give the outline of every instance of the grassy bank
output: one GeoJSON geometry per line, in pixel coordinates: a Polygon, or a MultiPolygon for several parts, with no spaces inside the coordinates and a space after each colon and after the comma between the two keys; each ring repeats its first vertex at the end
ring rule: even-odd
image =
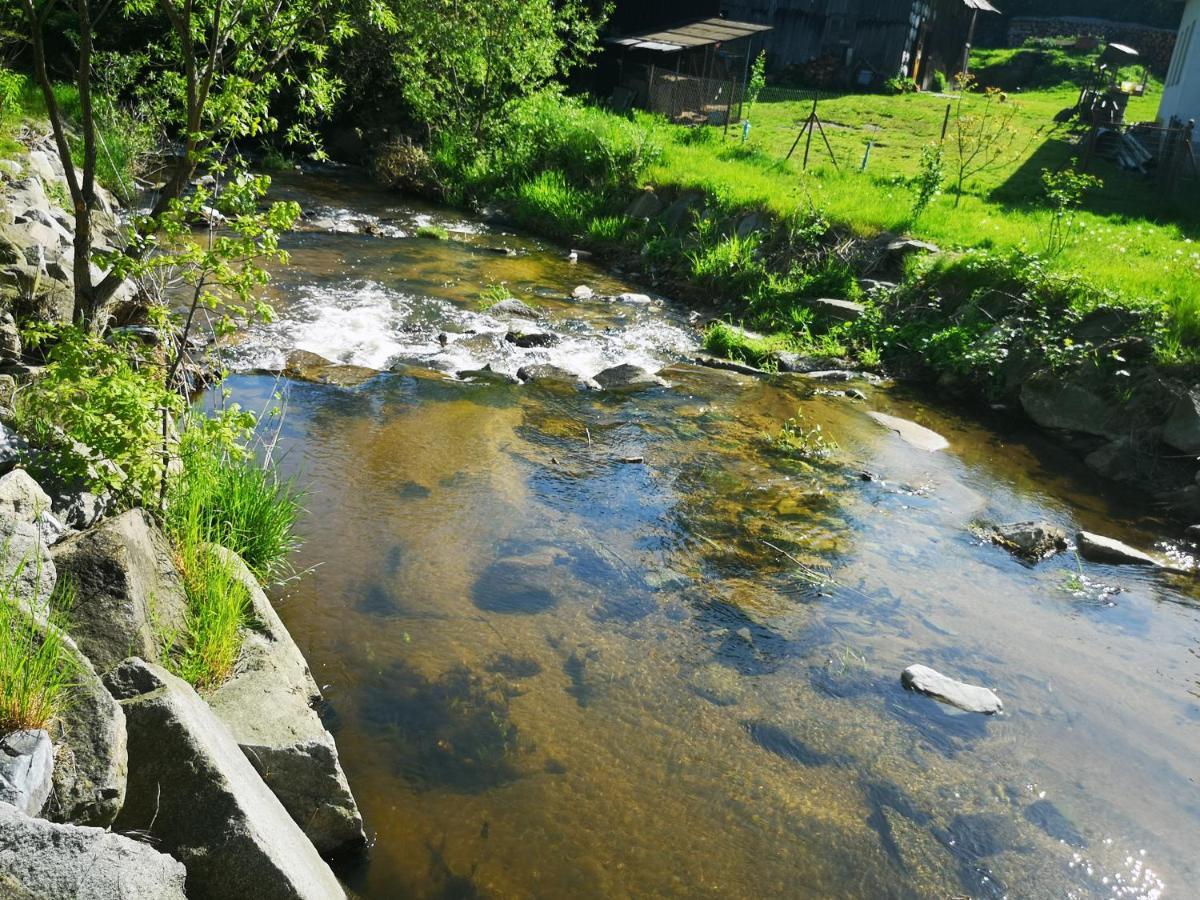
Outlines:
{"type": "MultiPolygon", "coordinates": [[[[701,295],[724,310],[731,321],[765,332],[771,345],[834,355],[851,354],[870,364],[921,360],[937,371],[991,378],[994,361],[1016,350],[1056,367],[1109,351],[1124,338],[1138,338],[1161,366],[1192,366],[1200,354],[1200,229],[1195,182],[1185,182],[1178,197],[1160,197],[1154,186],[1099,160],[1093,172],[1106,182],[1057,219],[1070,233],[1064,247],[1053,247],[1054,211],[1043,186],[1042,172],[1070,165],[1079,135],[1053,126],[1053,114],[1076,100],[1073,88],[1063,85],[1013,96],[847,95],[819,100],[839,167],[831,162],[818,137],[807,172],[797,156],[783,159],[812,100],[762,100],[748,113],[755,124],[745,145],[736,129],[677,127],[649,114],[617,115],[589,105],[540,98],[523,105],[500,140],[480,152],[445,140],[432,146],[427,164],[453,201],[500,199],[530,229],[631,262],[683,297],[701,295]],[[912,182],[923,151],[939,139],[949,103],[952,115],[943,156],[952,176],[956,122],[993,121],[1014,135],[987,170],[966,178],[960,195],[952,177],[918,216],[912,182]],[[864,273],[861,246],[880,233],[902,233],[937,243],[945,252],[934,261],[912,261],[899,273],[904,289],[886,302],[860,295],[856,276],[864,273]],[[869,309],[861,321],[849,325],[821,323],[805,300],[818,295],[863,301],[869,309]],[[676,221],[631,219],[628,204],[648,185],[666,202],[693,199],[676,221]],[[1091,343],[1077,337],[1079,323],[1108,309],[1128,310],[1122,334],[1109,329],[1091,343]],[[1029,327],[1008,329],[981,354],[978,339],[1002,318],[1022,319],[1029,327]],[[867,140],[875,142],[867,170],[859,168],[867,140]]],[[[1151,117],[1158,100],[1155,85],[1131,104],[1130,119],[1151,117]]],[[[761,348],[742,348],[743,357],[761,356],[761,348]]]]}

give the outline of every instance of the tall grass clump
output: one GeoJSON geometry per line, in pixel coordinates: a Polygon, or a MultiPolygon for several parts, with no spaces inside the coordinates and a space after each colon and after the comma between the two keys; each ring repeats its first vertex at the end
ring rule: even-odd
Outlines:
{"type": "Polygon", "coordinates": [[[44,627],[37,624],[17,603],[14,590],[15,582],[26,562],[22,562],[7,582],[0,586],[0,734],[16,730],[44,728],[70,705],[70,693],[77,675],[75,660],[65,646],[61,608],[69,606],[68,587],[56,588],[56,597],[52,598],[52,612],[49,624],[44,627]]]}
{"type": "Polygon", "coordinates": [[[588,221],[601,205],[600,199],[588,190],[578,188],[571,184],[563,173],[557,170],[549,170],[520,185],[516,190],[513,199],[513,212],[518,221],[530,227],[575,233],[582,231],[588,221]]]}
{"type": "Polygon", "coordinates": [[[243,637],[242,630],[247,623],[252,606],[248,588],[239,578],[233,560],[222,554],[216,546],[204,540],[205,524],[201,518],[194,517],[182,525],[187,530],[175,534],[178,563],[188,601],[184,635],[167,635],[167,664],[180,677],[197,688],[211,687],[220,684],[231,672],[240,652],[243,637]]]}
{"type": "Polygon", "coordinates": [[[200,542],[220,545],[238,554],[261,582],[278,574],[297,545],[294,529],[300,510],[301,496],[292,479],[281,478],[270,463],[261,463],[228,433],[228,415],[195,423],[184,432],[180,449],[184,469],[173,483],[166,512],[167,530],[175,537],[177,545],[200,542]]]}

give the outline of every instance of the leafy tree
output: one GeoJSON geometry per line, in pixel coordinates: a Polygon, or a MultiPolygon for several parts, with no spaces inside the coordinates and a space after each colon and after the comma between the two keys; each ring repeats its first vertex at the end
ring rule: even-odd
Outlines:
{"type": "Polygon", "coordinates": [[[390,16],[379,20],[392,34],[392,57],[403,97],[415,116],[433,131],[448,131],[479,144],[491,129],[504,126],[505,111],[514,103],[546,88],[551,82],[581,65],[596,46],[599,28],[610,7],[605,6],[598,17],[580,0],[388,0],[390,16]]]}
{"type": "MultiPolygon", "coordinates": [[[[126,0],[121,12],[142,22],[153,38],[144,56],[143,80],[165,103],[166,125],[178,135],[182,148],[169,164],[164,183],[149,216],[139,221],[127,252],[135,261],[153,245],[145,239],[158,228],[158,219],[184,194],[200,165],[216,157],[227,142],[268,132],[279,125],[270,112],[271,99],[286,89],[293,99],[300,117],[288,130],[288,138],[299,141],[313,137],[305,117],[330,108],[340,89],[323,64],[329,45],[353,31],[337,0],[126,0]]],[[[69,27],[76,45],[74,82],[79,94],[79,121],[71,124],[79,136],[78,172],[68,164],[66,174],[75,221],[74,278],[76,323],[91,330],[102,330],[104,307],[124,281],[130,267],[112,264],[108,273],[96,281],[91,275],[92,249],[91,213],[97,206],[96,41],[100,19],[112,14],[109,4],[86,0],[19,0],[20,26],[30,45],[35,76],[44,97],[57,148],[64,161],[72,158],[67,119],[56,97],[47,62],[47,19],[61,7],[71,10],[69,27]]]]}
{"type": "Polygon", "coordinates": [[[909,181],[914,194],[914,200],[910,218],[910,223],[915,223],[941,191],[945,180],[945,170],[944,147],[938,143],[923,148],[919,164],[918,173],[909,181]]]}
{"type": "Polygon", "coordinates": [[[762,50],[752,65],[746,87],[746,116],[748,120],[751,111],[766,83],[766,51],[762,50]]]}
{"type": "Polygon", "coordinates": [[[1070,244],[1079,226],[1075,213],[1082,205],[1086,191],[1103,187],[1103,181],[1095,176],[1077,171],[1075,167],[1079,162],[1076,158],[1066,169],[1056,172],[1044,168],[1041,173],[1044,206],[1049,210],[1043,238],[1046,254],[1051,257],[1059,256],[1070,244]]]}
{"type": "Polygon", "coordinates": [[[955,104],[952,120],[952,142],[955,188],[955,207],[959,207],[967,179],[977,176],[1021,155],[1041,133],[1039,129],[1022,142],[1020,130],[1015,127],[1019,108],[997,89],[987,87],[982,96],[982,103],[972,103],[967,99],[972,97],[973,76],[960,76],[956,80],[959,96],[955,104]]]}

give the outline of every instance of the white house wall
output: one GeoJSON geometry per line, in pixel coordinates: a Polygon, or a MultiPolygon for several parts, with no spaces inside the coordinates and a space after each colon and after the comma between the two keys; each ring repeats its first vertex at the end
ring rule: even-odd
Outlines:
{"type": "Polygon", "coordinates": [[[1164,92],[1159,111],[1159,122],[1166,124],[1174,117],[1185,123],[1189,120],[1200,122],[1200,0],[1188,0],[1181,24],[1175,49],[1166,79],[1164,92]]]}

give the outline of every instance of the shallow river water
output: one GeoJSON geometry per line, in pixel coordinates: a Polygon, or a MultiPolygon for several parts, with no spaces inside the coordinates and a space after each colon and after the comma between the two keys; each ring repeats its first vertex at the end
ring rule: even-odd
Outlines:
{"type": "Polygon", "coordinates": [[[657,304],[566,300],[579,283],[605,296],[640,290],[556,248],[343,180],[305,176],[279,188],[303,203],[307,226],[288,240],[293,262],[274,282],[279,320],[243,336],[230,385],[238,402],[264,409],[277,391],[286,410],[277,453],[307,491],[299,579],[274,591],[281,613],[327,695],[326,715],[373,840],[368,855],[340,872],[361,897],[1200,897],[1200,605],[1194,580],[1162,573],[1079,563],[1071,552],[1031,567],[977,538],[972,524],[1038,519],[1095,530],[1149,549],[1174,534],[1137,498],[1105,486],[1037,437],[992,427],[897,387],[856,382],[866,401],[818,392],[847,388],[788,375],[769,381],[684,364],[697,342],[685,310],[657,304]],[[586,376],[626,360],[663,372],[667,385],[628,394],[462,382],[450,373],[489,364],[499,372],[546,360],[586,376]],[[962,714],[901,688],[899,672],[916,662],[997,690],[1006,708],[995,718],[962,714]],[[555,348],[522,350],[502,340],[509,323],[481,311],[479,292],[493,282],[541,309],[542,325],[564,336],[555,348]],[[294,348],[389,371],[352,388],[283,381],[259,374],[294,348]],[[812,465],[775,454],[769,439],[798,411],[838,446],[829,459],[812,465]],[[871,409],[918,421],[948,438],[948,450],[920,451],[866,416],[871,409]],[[414,236],[429,221],[450,229],[451,241],[414,236]]]}

